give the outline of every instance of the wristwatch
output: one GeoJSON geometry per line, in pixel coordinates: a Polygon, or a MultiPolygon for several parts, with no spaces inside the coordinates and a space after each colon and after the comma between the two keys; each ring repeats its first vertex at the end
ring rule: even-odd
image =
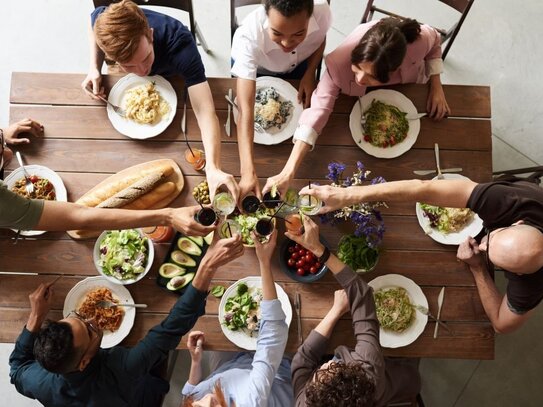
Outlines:
{"type": "Polygon", "coordinates": [[[329,247],[324,246],[324,251],[322,255],[318,258],[318,262],[322,264],[325,264],[328,260],[331,254],[329,249],[327,248],[329,247]]]}

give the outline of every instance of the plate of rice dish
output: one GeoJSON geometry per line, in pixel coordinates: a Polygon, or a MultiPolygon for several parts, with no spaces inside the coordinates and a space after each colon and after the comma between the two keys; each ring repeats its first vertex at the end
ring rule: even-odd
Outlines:
{"type": "Polygon", "coordinates": [[[124,286],[112,283],[103,276],[96,276],[87,278],[79,282],[69,291],[64,302],[63,315],[65,319],[71,312],[75,311],[85,319],[90,319],[94,318],[98,327],[104,331],[100,347],[104,349],[109,348],[117,345],[129,334],[134,322],[136,310],[132,307],[113,307],[108,309],[97,307],[96,302],[103,300],[107,300],[121,304],[135,304],[130,292],[124,286]]]}
{"type": "Polygon", "coordinates": [[[108,103],[107,107],[108,117],[116,130],[132,139],[145,139],[154,137],[162,133],[172,123],[177,107],[177,96],[171,84],[161,76],[140,77],[134,74],[128,74],[117,82],[111,90],[108,99],[112,104],[119,106],[125,110],[127,114],[124,118],[117,114],[108,103]]]}
{"type": "MultiPolygon", "coordinates": [[[[258,144],[269,145],[279,144],[292,136],[297,126],[299,118],[303,110],[303,106],[297,101],[298,90],[289,83],[279,78],[265,76],[257,78],[256,83],[255,105],[254,110],[254,121],[264,129],[264,132],[254,131],[254,142],[258,144]]],[[[237,125],[238,115],[237,109],[234,109],[234,118],[237,125]]]]}
{"type": "Polygon", "coordinates": [[[377,316],[380,327],[380,343],[382,347],[395,348],[406,346],[415,341],[421,334],[424,330],[428,320],[428,316],[420,312],[416,307],[428,308],[428,302],[426,297],[419,286],[413,280],[398,274],[388,274],[376,278],[368,283],[373,290],[377,316]]]}
{"type": "Polygon", "coordinates": [[[349,124],[352,136],[356,144],[367,153],[378,158],[392,158],[397,157],[410,150],[416,141],[420,130],[420,119],[408,120],[407,117],[413,117],[417,115],[417,109],[411,101],[401,93],[393,90],[381,89],[370,92],[358,99],[351,112],[349,124]]]}
{"type": "MultiPolygon", "coordinates": [[[[424,232],[434,240],[442,244],[451,245],[459,245],[466,240],[470,236],[474,237],[478,235],[483,228],[483,220],[475,213],[467,208],[459,208],[443,207],[417,202],[416,207],[417,218],[420,225],[424,232]]],[[[445,179],[468,179],[459,174],[444,174],[445,179]]]]}

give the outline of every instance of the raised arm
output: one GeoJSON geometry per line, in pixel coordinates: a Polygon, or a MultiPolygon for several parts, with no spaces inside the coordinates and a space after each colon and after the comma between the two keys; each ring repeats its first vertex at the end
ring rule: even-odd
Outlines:
{"type": "Polygon", "coordinates": [[[219,121],[216,114],[211,91],[208,82],[206,81],[201,83],[188,87],[188,91],[192,107],[194,111],[201,133],[206,155],[206,177],[208,181],[210,197],[212,200],[217,190],[223,184],[237,200],[239,193],[239,188],[233,176],[222,171],[221,168],[221,137],[219,121]]]}
{"type": "Polygon", "coordinates": [[[321,199],[325,204],[319,213],[324,213],[360,202],[382,201],[393,202],[423,202],[439,206],[456,207],[462,208],[466,206],[471,193],[477,184],[470,180],[434,180],[430,181],[414,180],[388,182],[374,185],[339,188],[328,186],[312,186],[312,188],[304,187],[299,193],[315,196],[321,199]]]}
{"type": "Polygon", "coordinates": [[[253,156],[254,152],[254,109],[256,86],[256,82],[250,79],[238,78],[236,81],[236,87],[237,103],[239,108],[238,117],[237,132],[241,174],[240,187],[240,198],[250,193],[253,193],[260,197],[260,189],[256,172],[254,165],[254,160],[253,156]]]}
{"type": "Polygon", "coordinates": [[[87,30],[88,32],[89,60],[89,69],[86,77],[81,84],[81,86],[88,95],[94,99],[98,99],[97,95],[104,97],[106,97],[105,91],[102,85],[102,79],[101,70],[105,57],[104,53],[97,45],[92,25],[89,23],[87,30]],[[91,88],[92,92],[86,90],[87,86],[91,88]]]}

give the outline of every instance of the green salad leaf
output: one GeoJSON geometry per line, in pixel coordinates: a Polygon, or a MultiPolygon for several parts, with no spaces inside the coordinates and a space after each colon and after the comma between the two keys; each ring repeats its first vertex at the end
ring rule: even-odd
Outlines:
{"type": "Polygon", "coordinates": [[[225,291],[225,287],[220,285],[217,285],[212,288],[210,292],[214,297],[221,298],[223,295],[225,291]]]}
{"type": "Polygon", "coordinates": [[[126,230],[118,230],[108,231],[100,243],[100,255],[99,264],[106,275],[115,277],[120,280],[125,280],[135,278],[140,274],[144,272],[147,264],[147,238],[142,236],[137,229],[128,229],[126,230]]]}
{"type": "Polygon", "coordinates": [[[239,283],[236,290],[236,295],[227,299],[225,306],[225,315],[222,323],[229,329],[233,331],[244,330],[251,336],[259,331],[260,325],[259,309],[262,296],[260,289],[253,289],[252,293],[248,286],[244,283],[239,283]]]}
{"type": "Polygon", "coordinates": [[[366,237],[357,237],[353,235],[344,235],[340,241],[338,247],[338,258],[343,262],[348,265],[354,270],[369,270],[376,264],[379,254],[378,250],[370,247],[367,244],[366,237]]]}

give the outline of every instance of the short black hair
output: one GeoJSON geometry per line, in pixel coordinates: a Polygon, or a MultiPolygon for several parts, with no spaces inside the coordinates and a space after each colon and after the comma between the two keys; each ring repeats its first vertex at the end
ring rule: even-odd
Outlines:
{"type": "Polygon", "coordinates": [[[403,61],[407,50],[407,44],[414,42],[420,35],[421,30],[420,25],[416,20],[410,19],[401,19],[393,17],[389,17],[381,20],[367,31],[353,50],[351,54],[351,64],[357,65],[363,62],[370,62],[374,64],[375,71],[373,75],[382,83],[387,83],[389,80],[389,74],[397,69],[403,61]]]}
{"type": "Polygon", "coordinates": [[[314,5],[314,0],[264,0],[263,2],[265,9],[267,15],[271,7],[280,12],[283,16],[287,17],[291,17],[300,13],[301,12],[306,11],[309,18],[313,13],[314,5]]]}
{"type": "Polygon", "coordinates": [[[315,374],[315,380],[308,383],[305,391],[306,399],[306,405],[310,407],[327,407],[331,406],[352,407],[357,407],[361,406],[370,407],[375,404],[375,383],[365,370],[362,362],[356,362],[344,363],[332,362],[325,370],[318,370],[315,374]]]}
{"type": "Polygon", "coordinates": [[[64,374],[75,370],[82,352],[74,347],[74,338],[71,326],[66,322],[47,320],[35,339],[33,350],[34,356],[43,368],[53,373],[64,374]]]}

